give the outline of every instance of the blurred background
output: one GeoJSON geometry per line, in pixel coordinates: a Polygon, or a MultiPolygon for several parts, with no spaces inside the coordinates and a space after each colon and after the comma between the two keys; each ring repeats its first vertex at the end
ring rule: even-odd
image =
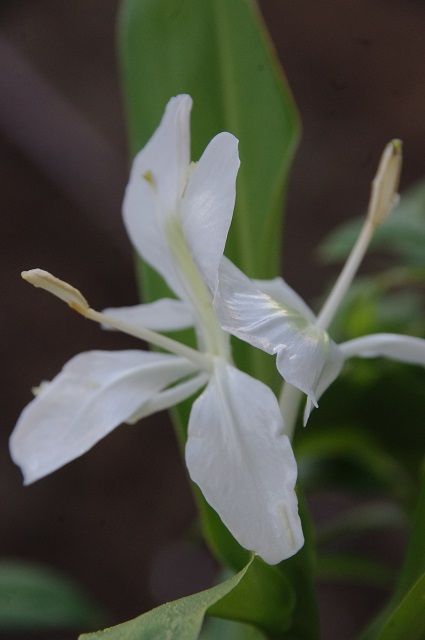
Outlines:
{"type": "MultiPolygon", "coordinates": [[[[137,299],[132,253],[121,222],[120,205],[127,177],[128,158],[115,43],[116,0],[55,0],[1,0],[0,77],[2,100],[0,104],[1,204],[2,217],[0,287],[2,421],[0,455],[0,556],[35,561],[58,569],[82,585],[109,613],[108,623],[120,622],[162,602],[211,585],[217,569],[204,548],[191,542],[197,533],[191,529],[195,508],[167,415],[153,416],[136,427],[120,427],[85,456],[32,486],[23,488],[20,473],[8,457],[7,440],[20,411],[31,398],[31,387],[54,376],[69,357],[83,350],[138,347],[126,336],[102,333],[98,327],[71,314],[63,304],[23,283],[18,275],[23,268],[42,267],[77,286],[96,308],[134,304],[137,299]]],[[[285,226],[285,251],[282,272],[290,284],[313,304],[336,270],[328,266],[319,268],[317,245],[334,226],[362,212],[367,204],[370,182],[384,144],[395,136],[404,140],[403,190],[425,176],[425,4],[417,0],[330,0],[326,2],[261,0],[260,5],[299,108],[304,130],[291,178],[285,226]]],[[[325,639],[352,639],[388,592],[379,586],[368,591],[323,580],[320,593],[325,639]]],[[[346,504],[347,494],[318,492],[310,495],[314,511],[322,520],[346,504]]],[[[374,541],[398,563],[404,536],[402,532],[374,541]]],[[[76,633],[52,632],[40,638],[74,638],[76,633]]],[[[369,261],[372,268],[388,265],[388,256],[369,261]]]]}

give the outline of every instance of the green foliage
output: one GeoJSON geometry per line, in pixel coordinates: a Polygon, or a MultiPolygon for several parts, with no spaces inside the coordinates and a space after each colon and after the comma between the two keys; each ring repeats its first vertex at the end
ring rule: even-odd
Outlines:
{"type": "MultiPolygon", "coordinates": [[[[237,588],[243,578],[249,571],[252,565],[252,558],[246,566],[237,574],[218,585],[207,590],[160,606],[136,618],[105,630],[80,636],[80,640],[156,640],[163,638],[169,640],[196,640],[199,635],[205,615],[210,608],[237,588]]],[[[239,603],[236,595],[236,605],[244,603],[239,603]]],[[[240,594],[244,597],[245,593],[240,594]]]]}
{"type": "MultiPolygon", "coordinates": [[[[378,228],[372,241],[371,249],[379,249],[392,252],[401,257],[403,263],[410,266],[425,267],[425,183],[420,183],[403,195],[399,203],[391,213],[388,219],[378,228]]],[[[340,226],[329,235],[320,247],[319,254],[324,261],[329,262],[339,261],[345,259],[352,247],[357,236],[363,221],[362,216],[340,226]]]]}
{"type": "Polygon", "coordinates": [[[412,531],[402,571],[398,582],[396,594],[399,596],[406,592],[409,587],[425,572],[425,461],[421,469],[420,488],[417,500],[417,505],[414,517],[412,531]]]}
{"type": "Polygon", "coordinates": [[[282,637],[287,640],[319,640],[319,619],[313,581],[315,573],[316,558],[314,530],[312,524],[299,483],[298,492],[299,513],[302,521],[305,541],[302,549],[296,554],[279,565],[280,569],[294,589],[295,594],[294,609],[291,625],[286,634],[282,637]]]}
{"type": "Polygon", "coordinates": [[[366,630],[362,636],[361,640],[422,640],[425,636],[425,609],[424,605],[425,597],[425,466],[423,463],[421,471],[420,486],[410,539],[402,569],[392,597],[389,603],[385,608],[366,630]]]}
{"type": "Polygon", "coordinates": [[[411,494],[412,488],[410,479],[397,459],[385,452],[380,444],[372,434],[358,427],[352,428],[344,427],[339,420],[339,426],[325,429],[313,429],[306,434],[302,434],[297,442],[296,449],[300,475],[307,487],[339,486],[351,489],[374,491],[378,490],[401,499],[407,499],[411,494]]]}
{"type": "MultiPolygon", "coordinates": [[[[197,159],[211,138],[220,131],[229,131],[239,137],[241,164],[238,178],[236,208],[225,253],[242,269],[253,277],[273,277],[279,272],[279,259],[283,197],[289,170],[299,133],[297,113],[291,96],[254,3],[249,0],[211,0],[205,3],[194,0],[126,0],[122,7],[119,36],[124,91],[127,108],[131,152],[135,153],[144,145],[157,126],[166,103],[172,95],[187,92],[195,99],[192,121],[192,158],[197,159]]],[[[236,355],[239,365],[275,387],[278,379],[271,362],[260,351],[238,344],[236,355]]],[[[166,291],[164,283],[150,269],[142,267],[143,297],[147,301],[163,296],[166,291]]]]}
{"type": "Polygon", "coordinates": [[[1,560],[0,565],[0,631],[27,631],[89,627],[92,628],[104,623],[105,616],[98,606],[74,584],[56,571],[37,565],[15,560],[1,560]]]}
{"type": "Polygon", "coordinates": [[[317,571],[317,576],[321,581],[342,582],[353,584],[362,584],[368,586],[386,587],[391,584],[394,578],[394,571],[389,567],[382,563],[357,555],[335,553],[333,554],[322,554],[318,556],[317,571]]]}
{"type": "Polygon", "coordinates": [[[198,640],[265,640],[264,634],[253,626],[227,620],[223,620],[214,618],[210,618],[207,622],[198,640]]]}
{"type": "Polygon", "coordinates": [[[238,584],[236,588],[210,608],[209,612],[212,616],[238,620],[254,624],[272,635],[280,635],[291,626],[294,604],[294,594],[289,582],[278,568],[269,566],[257,557],[248,570],[243,580],[238,584]]]}
{"type": "MultiPolygon", "coordinates": [[[[134,155],[146,142],[157,126],[166,103],[172,95],[187,92],[195,99],[192,121],[192,158],[197,159],[212,136],[223,130],[236,134],[240,141],[241,168],[238,176],[236,209],[225,253],[248,274],[255,277],[274,277],[279,270],[282,207],[288,174],[299,133],[298,116],[291,96],[254,3],[250,0],[213,0],[205,4],[194,0],[126,0],[122,7],[119,35],[124,91],[127,108],[131,150],[134,155]]],[[[281,637],[283,632],[291,623],[311,630],[317,623],[310,571],[307,567],[309,552],[304,550],[296,559],[277,568],[267,566],[257,558],[239,586],[243,599],[236,590],[214,607],[215,614],[254,623],[281,637]],[[289,580],[297,586],[296,605],[289,580]]],[[[217,558],[236,571],[247,561],[247,553],[233,538],[196,488],[195,493],[206,540],[217,558]]],[[[239,366],[277,389],[280,383],[273,361],[261,352],[240,343],[235,346],[235,357],[239,366]]],[[[148,301],[169,294],[160,278],[145,265],[138,265],[144,300],[148,301]]],[[[188,412],[187,404],[172,412],[180,445],[184,446],[188,412]]],[[[316,638],[314,631],[298,637],[316,638]]],[[[189,340],[187,332],[182,338],[189,340]]]]}
{"type": "Polygon", "coordinates": [[[386,621],[380,631],[376,636],[376,640],[422,640],[425,636],[425,572],[412,587],[386,621]]]}

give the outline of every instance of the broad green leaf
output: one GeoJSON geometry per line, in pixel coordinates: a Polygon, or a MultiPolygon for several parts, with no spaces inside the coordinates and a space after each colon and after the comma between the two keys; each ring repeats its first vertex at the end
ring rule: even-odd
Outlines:
{"type": "Polygon", "coordinates": [[[215,618],[211,618],[207,620],[200,636],[199,635],[200,640],[266,640],[266,636],[260,631],[255,628],[255,627],[237,622],[215,618]]]}
{"type": "MultiPolygon", "coordinates": [[[[281,218],[284,190],[299,133],[298,116],[290,93],[253,0],[212,0],[205,2],[188,0],[124,0],[122,7],[119,35],[124,91],[128,114],[130,145],[133,155],[144,145],[157,126],[165,106],[171,96],[183,92],[189,93],[194,99],[192,122],[192,156],[197,159],[208,142],[217,132],[228,130],[240,139],[241,168],[238,176],[236,209],[225,253],[252,277],[274,277],[278,273],[281,232],[281,218]]],[[[276,386],[278,379],[271,361],[258,350],[248,349],[245,345],[238,348],[239,361],[250,372],[276,386]]],[[[146,301],[164,295],[164,285],[151,270],[143,268],[143,294],[146,301]]]]}
{"type": "Polygon", "coordinates": [[[281,634],[291,626],[294,604],[294,593],[288,581],[278,568],[266,565],[261,559],[255,558],[247,573],[235,589],[210,608],[209,612],[212,616],[230,619],[236,619],[248,623],[252,623],[273,635],[281,634]]]}
{"type": "MultiPolygon", "coordinates": [[[[372,241],[371,247],[393,251],[402,257],[404,263],[419,266],[425,266],[425,183],[422,182],[409,190],[406,194],[402,195],[400,202],[382,226],[378,228],[372,241]]],[[[353,245],[363,222],[363,217],[359,217],[344,224],[331,233],[321,245],[319,252],[323,260],[327,262],[343,260],[347,256],[353,245]]]]}
{"type": "Polygon", "coordinates": [[[238,573],[220,584],[207,590],[160,606],[130,621],[102,631],[81,636],[81,640],[140,640],[166,638],[170,640],[195,640],[199,635],[205,615],[220,616],[224,615],[234,619],[251,619],[257,626],[264,627],[274,634],[281,632],[288,626],[291,618],[290,614],[293,603],[291,590],[277,570],[275,570],[275,580],[279,585],[281,598],[279,602],[279,619],[276,618],[277,603],[273,603],[274,593],[273,587],[265,595],[255,584],[263,563],[257,559],[251,558],[247,565],[238,573]]]}
{"type": "Polygon", "coordinates": [[[298,137],[298,119],[291,95],[273,53],[272,48],[254,3],[249,0],[212,0],[202,3],[196,0],[126,0],[122,6],[120,40],[123,69],[123,78],[128,114],[131,147],[133,154],[143,146],[158,124],[166,103],[171,96],[183,92],[191,94],[194,100],[192,124],[193,156],[197,159],[212,136],[223,130],[232,131],[240,140],[241,167],[238,181],[237,207],[227,253],[254,277],[270,277],[278,272],[280,219],[283,189],[298,137]]]}
{"type": "Polygon", "coordinates": [[[29,631],[88,627],[92,628],[102,624],[105,618],[104,614],[96,604],[78,587],[61,574],[43,566],[16,560],[1,560],[0,565],[0,631],[29,631]]]}
{"type": "Polygon", "coordinates": [[[425,637],[425,573],[423,573],[387,619],[382,628],[374,637],[378,640],[423,640],[425,637]]]}
{"type": "MultiPolygon", "coordinates": [[[[165,105],[171,96],[185,91],[195,99],[192,120],[192,158],[197,159],[212,136],[226,129],[240,139],[241,168],[238,176],[236,210],[225,253],[252,277],[272,277],[278,274],[282,207],[288,174],[299,133],[298,116],[290,93],[274,55],[272,47],[253,0],[214,0],[204,3],[194,0],[125,0],[122,6],[119,35],[124,91],[127,109],[131,153],[135,154],[146,142],[158,124],[165,105]]],[[[195,490],[205,536],[216,557],[238,570],[246,560],[246,553],[230,535],[215,512],[208,506],[199,491],[195,490]]],[[[280,383],[272,358],[239,342],[235,347],[235,358],[240,367],[277,389],[280,383]]],[[[146,265],[138,265],[144,301],[162,297],[167,292],[164,283],[146,265]]],[[[291,571],[297,576],[299,595],[296,605],[302,608],[305,594],[313,595],[303,554],[298,554],[297,562],[291,565],[291,571]]],[[[181,445],[184,446],[188,409],[187,404],[172,413],[181,445]]],[[[257,591],[267,591],[274,583],[275,569],[265,566],[255,586],[257,591]]],[[[278,602],[273,594],[270,602],[278,602]]]]}
{"type": "Polygon", "coordinates": [[[162,638],[169,640],[196,640],[200,633],[205,614],[210,607],[234,589],[244,577],[250,566],[251,560],[244,569],[224,582],[210,589],[167,603],[124,623],[101,631],[80,636],[80,640],[158,640],[162,638]]]}

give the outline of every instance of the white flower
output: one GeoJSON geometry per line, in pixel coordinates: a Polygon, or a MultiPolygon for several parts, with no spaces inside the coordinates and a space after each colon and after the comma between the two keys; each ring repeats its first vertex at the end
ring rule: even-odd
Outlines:
{"type": "Polygon", "coordinates": [[[270,354],[275,354],[277,367],[285,381],[308,395],[304,417],[304,423],[308,420],[312,405],[316,406],[319,398],[339,374],[346,359],[354,356],[366,358],[380,356],[415,364],[425,365],[425,340],[413,337],[390,334],[369,335],[337,345],[332,341],[326,330],[350,284],[363,257],[375,229],[385,219],[395,202],[401,163],[401,142],[393,141],[385,149],[373,184],[368,214],[364,226],[349,258],[322,310],[317,318],[297,293],[280,278],[269,281],[251,280],[224,257],[221,263],[219,273],[219,286],[215,299],[215,307],[222,327],[237,337],[270,354]]]}
{"type": "Polygon", "coordinates": [[[238,541],[273,565],[293,554],[304,544],[294,487],[297,473],[296,464],[288,438],[282,434],[283,424],[277,400],[269,387],[233,367],[230,357],[229,338],[219,326],[212,303],[213,295],[217,288],[218,270],[234,208],[236,175],[239,165],[236,140],[230,133],[221,133],[211,141],[197,164],[190,164],[189,120],[191,105],[190,96],[178,96],[170,101],[159,127],[143,150],[135,157],[124,201],[124,219],[130,238],[140,255],[162,275],[180,299],[164,299],[148,304],[99,312],[92,309],[79,291],[42,270],[24,271],[24,278],[56,295],[85,317],[144,340],[169,352],[168,354],[139,351],[104,352],[96,351],[81,354],[72,359],[50,383],[43,384],[34,399],[21,414],[10,441],[11,457],[21,466],[26,483],[33,482],[82,454],[122,422],[132,423],[144,416],[176,404],[206,386],[193,405],[189,421],[186,461],[190,475],[238,541]],[[194,325],[198,338],[198,351],[156,332],[174,330],[194,325]]]}
{"type": "Polygon", "coordinates": [[[346,359],[354,356],[367,358],[381,356],[416,364],[425,365],[425,339],[392,334],[372,334],[337,345],[324,330],[317,326],[315,315],[301,298],[280,277],[270,281],[253,281],[246,276],[229,261],[224,258],[220,268],[220,285],[216,300],[216,307],[223,328],[238,337],[270,354],[275,354],[277,367],[285,381],[308,395],[304,419],[306,423],[313,403],[317,407],[317,401],[339,374],[346,359]]]}

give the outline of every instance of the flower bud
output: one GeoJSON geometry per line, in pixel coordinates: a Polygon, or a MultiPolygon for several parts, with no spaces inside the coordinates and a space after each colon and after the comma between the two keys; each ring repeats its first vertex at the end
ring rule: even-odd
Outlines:
{"type": "Polygon", "coordinates": [[[368,211],[368,218],[375,227],[379,226],[385,219],[394,206],[398,203],[399,197],[397,192],[399,183],[402,161],[402,142],[397,139],[393,139],[385,148],[380,161],[376,175],[372,183],[372,188],[368,211]]]}

